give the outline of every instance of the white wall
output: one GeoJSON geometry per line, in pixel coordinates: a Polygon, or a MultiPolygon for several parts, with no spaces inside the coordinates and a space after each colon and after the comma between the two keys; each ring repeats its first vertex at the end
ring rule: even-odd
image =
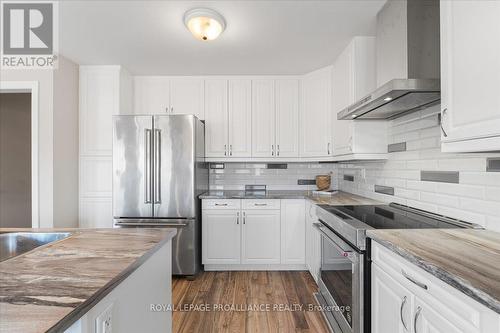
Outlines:
{"type": "Polygon", "coordinates": [[[339,186],[341,190],[365,196],[387,202],[396,202],[414,207],[483,225],[488,229],[500,231],[500,172],[486,172],[486,157],[499,157],[500,154],[473,153],[463,154],[442,153],[440,149],[440,130],[438,121],[439,105],[391,121],[388,132],[389,138],[389,143],[407,142],[407,151],[390,153],[387,162],[363,162],[348,164],[339,164],[339,186]],[[420,170],[459,171],[459,184],[454,184],[420,181],[420,170]],[[395,187],[395,196],[379,194],[374,192],[374,184],[395,187]],[[351,182],[342,180],[344,174],[355,175],[355,181],[351,182]],[[363,170],[366,175],[366,179],[362,178],[363,170]]]}
{"type": "MultiPolygon", "coordinates": [[[[55,220],[60,221],[67,220],[67,215],[61,219],[53,214],[60,214],[59,208],[54,213],[54,184],[58,182],[53,177],[59,178],[59,161],[72,157],[66,155],[64,149],[60,151],[59,144],[55,144],[54,139],[55,132],[58,140],[67,140],[69,143],[78,138],[78,130],[70,133],[64,129],[60,131],[61,126],[72,126],[72,123],[64,123],[54,118],[54,113],[59,115],[59,111],[54,112],[54,100],[56,100],[56,104],[63,107],[62,112],[73,114],[77,117],[78,113],[78,105],[75,107],[65,102],[66,97],[62,96],[66,94],[72,95],[75,92],[69,86],[57,85],[57,90],[54,89],[54,78],[63,82],[66,80],[71,81],[75,78],[65,77],[74,75],[73,71],[68,69],[75,65],[70,60],[60,57],[61,67],[61,71],[45,70],[0,69],[0,79],[3,81],[37,81],[39,85],[39,112],[38,119],[39,125],[38,129],[39,133],[38,139],[39,151],[39,215],[40,227],[53,227],[55,220]],[[67,135],[58,136],[63,133],[67,135]],[[57,152],[53,153],[55,147],[57,152]],[[55,171],[54,164],[57,168],[55,171]]],[[[74,195],[71,191],[64,194],[69,197],[74,195]]],[[[56,196],[63,195],[63,192],[58,191],[56,196]]],[[[68,221],[70,227],[74,224],[68,221]]],[[[76,214],[74,219],[78,219],[76,214]]],[[[72,222],[74,218],[69,218],[72,222]]],[[[74,175],[77,179],[78,174],[74,175]]]]}
{"type": "Polygon", "coordinates": [[[53,130],[54,130],[53,153],[54,180],[53,187],[54,227],[78,227],[78,221],[78,116],[79,100],[78,96],[79,86],[79,66],[66,58],[60,56],[58,69],[54,71],[53,130]]]}

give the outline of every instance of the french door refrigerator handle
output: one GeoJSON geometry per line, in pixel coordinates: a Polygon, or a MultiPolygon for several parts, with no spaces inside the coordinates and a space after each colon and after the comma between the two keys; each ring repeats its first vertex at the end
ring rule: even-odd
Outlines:
{"type": "Polygon", "coordinates": [[[161,202],[161,129],[154,129],[154,204],[160,204],[161,202]]]}
{"type": "Polygon", "coordinates": [[[145,177],[144,184],[144,203],[147,204],[152,202],[151,197],[151,169],[151,129],[145,129],[144,132],[145,137],[144,138],[145,145],[144,158],[145,177]]]}

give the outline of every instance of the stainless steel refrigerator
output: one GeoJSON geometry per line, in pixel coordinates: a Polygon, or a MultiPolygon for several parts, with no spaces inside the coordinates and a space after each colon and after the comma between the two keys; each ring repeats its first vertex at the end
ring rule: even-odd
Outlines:
{"type": "Polygon", "coordinates": [[[119,227],[168,227],[177,229],[177,234],[172,243],[172,267],[174,275],[197,275],[201,266],[201,209],[198,195],[208,190],[208,169],[204,161],[204,123],[193,115],[121,115],[113,117],[113,204],[114,226],[119,227]]]}

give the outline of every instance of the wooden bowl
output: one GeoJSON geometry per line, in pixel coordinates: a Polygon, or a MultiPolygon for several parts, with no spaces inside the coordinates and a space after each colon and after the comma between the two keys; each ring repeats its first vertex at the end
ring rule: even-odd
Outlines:
{"type": "Polygon", "coordinates": [[[327,190],[330,188],[331,184],[331,176],[329,175],[319,175],[315,177],[316,181],[316,185],[319,191],[320,190],[327,190]]]}

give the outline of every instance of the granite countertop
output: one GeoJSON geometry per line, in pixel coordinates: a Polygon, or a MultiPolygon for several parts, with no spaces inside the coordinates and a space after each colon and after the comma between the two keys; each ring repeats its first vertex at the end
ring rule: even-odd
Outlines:
{"type": "Polygon", "coordinates": [[[500,314],[500,233],[487,230],[440,229],[427,229],[423,230],[367,230],[367,236],[448,284],[500,314]]]}
{"type": "Polygon", "coordinates": [[[176,229],[155,228],[91,229],[10,229],[0,228],[0,233],[17,231],[28,232],[69,232],[73,233],[70,237],[42,246],[18,256],[0,262],[0,332],[60,332],[69,327],[112,290],[176,234],[176,229]]]}
{"type": "Polygon", "coordinates": [[[380,202],[360,196],[344,192],[339,191],[331,195],[316,195],[311,191],[292,190],[288,191],[278,191],[270,190],[264,195],[249,195],[244,192],[246,191],[211,191],[199,196],[202,199],[308,199],[317,204],[336,205],[366,205],[381,204],[380,202]]]}

